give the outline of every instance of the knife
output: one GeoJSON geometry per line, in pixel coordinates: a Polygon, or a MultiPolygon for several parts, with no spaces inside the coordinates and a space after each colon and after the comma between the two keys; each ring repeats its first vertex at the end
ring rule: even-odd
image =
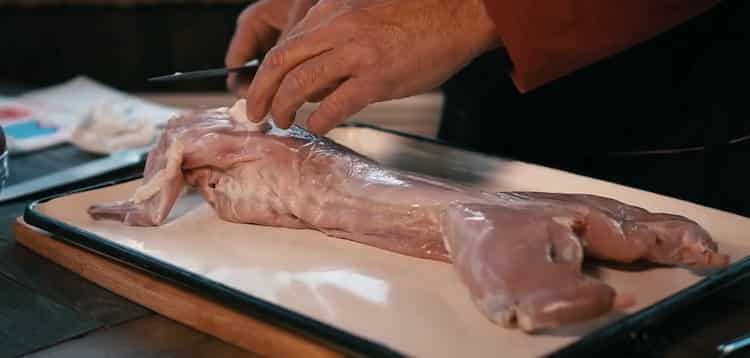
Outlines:
{"type": "Polygon", "coordinates": [[[0,191],[0,203],[2,203],[34,194],[61,187],[131,166],[139,163],[145,161],[147,155],[151,148],[151,145],[148,146],[115,152],[106,157],[40,177],[9,186],[0,191]]]}
{"type": "Polygon", "coordinates": [[[747,357],[750,353],[750,333],[743,336],[732,340],[732,341],[719,345],[716,349],[720,352],[719,357],[747,357]]]}
{"type": "Polygon", "coordinates": [[[253,59],[242,65],[237,67],[208,69],[188,72],[176,72],[170,75],[158,76],[149,78],[148,81],[155,82],[162,82],[206,78],[222,76],[232,72],[237,72],[257,69],[261,62],[257,59],[253,59]]]}

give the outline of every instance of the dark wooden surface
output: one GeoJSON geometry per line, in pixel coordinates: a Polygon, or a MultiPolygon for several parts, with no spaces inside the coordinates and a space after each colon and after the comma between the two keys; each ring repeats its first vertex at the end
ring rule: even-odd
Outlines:
{"type": "MultiPolygon", "coordinates": [[[[157,315],[143,308],[93,284],[16,244],[10,232],[12,220],[21,214],[26,204],[34,198],[0,204],[0,357],[23,355],[65,357],[149,357],[153,356],[200,357],[204,356],[225,357],[253,356],[251,354],[157,315]]],[[[750,282],[740,282],[717,293],[699,303],[678,312],[665,322],[653,322],[636,341],[628,341],[618,346],[612,345],[610,355],[652,357],[715,357],[717,345],[750,332],[750,282]]],[[[78,151],[69,146],[60,146],[44,151],[10,158],[11,184],[59,169],[87,161],[96,157],[78,151]]],[[[130,173],[118,173],[108,178],[137,173],[136,168],[130,173]]]]}
{"type": "MultiPolygon", "coordinates": [[[[15,242],[11,230],[11,223],[21,214],[28,203],[40,196],[36,196],[0,204],[0,357],[14,357],[35,352],[43,356],[93,357],[98,356],[124,357],[163,356],[207,356],[224,357],[253,356],[247,352],[157,315],[138,305],[118,296],[39,256],[15,242]]],[[[50,149],[22,155],[11,155],[9,162],[10,177],[5,185],[10,185],[98,158],[80,151],[69,145],[62,145],[50,149]]],[[[0,86],[0,95],[12,95],[27,87],[6,83],[0,86]]],[[[138,167],[96,179],[106,180],[125,175],[138,174],[138,167]]],[[[83,182],[75,186],[85,186],[93,183],[83,182]]]]}
{"type": "Polygon", "coordinates": [[[43,358],[73,357],[77,358],[114,357],[199,357],[227,358],[253,357],[254,355],[235,347],[224,343],[204,334],[157,315],[153,315],[129,322],[106,330],[100,330],[75,340],[69,341],[29,355],[28,357],[43,358]],[[101,350],[106,347],[106,351],[101,350]]]}
{"type": "MultiPolygon", "coordinates": [[[[43,356],[63,356],[78,357],[107,355],[121,357],[161,356],[252,356],[251,354],[187,327],[158,316],[146,309],[106,290],[51,262],[16,243],[10,231],[11,223],[35,197],[0,205],[0,318],[0,357],[11,357],[35,352],[43,356]]],[[[9,185],[46,173],[84,162],[96,157],[78,151],[70,146],[59,146],[48,150],[20,156],[11,156],[9,185]]],[[[138,168],[129,173],[120,173],[116,175],[136,175],[138,168]]],[[[99,178],[106,181],[113,176],[99,178]]],[[[92,184],[81,182],[80,186],[92,184]]]]}
{"type": "MultiPolygon", "coordinates": [[[[0,357],[36,352],[34,356],[49,356],[92,357],[102,355],[122,357],[161,356],[251,356],[251,354],[157,315],[87,281],[16,244],[9,232],[11,219],[21,214],[28,200],[0,205],[2,220],[0,227],[0,357]]],[[[636,343],[630,342],[615,349],[623,352],[623,356],[711,357],[716,355],[716,346],[750,331],[750,291],[747,284],[740,283],[678,313],[670,321],[654,323],[636,343]]],[[[36,175],[85,161],[94,158],[67,146],[62,146],[26,156],[12,156],[10,160],[11,184],[36,175]]]]}
{"type": "Polygon", "coordinates": [[[0,331],[0,356],[12,356],[24,353],[46,346],[54,344],[90,331],[98,326],[98,322],[84,312],[80,312],[55,301],[24,286],[20,283],[4,277],[0,277],[0,331]]]}

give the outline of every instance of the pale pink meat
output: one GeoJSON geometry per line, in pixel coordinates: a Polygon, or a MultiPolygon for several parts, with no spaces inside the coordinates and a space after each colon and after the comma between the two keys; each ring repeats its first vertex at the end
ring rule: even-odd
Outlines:
{"type": "Polygon", "coordinates": [[[729,262],[727,256],[719,254],[716,243],[698,224],[680,216],[653,213],[610,199],[588,195],[537,193],[488,193],[438,179],[387,168],[330,140],[313,135],[298,127],[284,130],[267,126],[260,130],[246,121],[234,119],[226,107],[183,115],[170,121],[158,144],[149,155],[144,175],[144,183],[129,200],[93,205],[88,211],[93,218],[119,220],[129,225],[154,226],[163,224],[185,184],[196,188],[221,218],[228,221],[294,228],[307,228],[399,253],[418,257],[452,262],[481,311],[494,322],[533,331],[596,317],[613,309],[616,296],[614,290],[604,283],[581,272],[583,255],[622,262],[641,260],[700,268],[723,267],[729,262]]]}
{"type": "Polygon", "coordinates": [[[610,199],[588,195],[537,193],[497,193],[500,203],[451,203],[442,222],[442,229],[455,266],[478,306],[488,318],[502,325],[518,325],[526,331],[534,331],[595,317],[612,309],[616,299],[614,290],[601,281],[586,276],[580,271],[584,256],[627,263],[642,259],[650,262],[696,268],[722,267],[728,263],[728,257],[717,253],[717,245],[699,225],[683,217],[665,214],[656,214],[610,199]]]}

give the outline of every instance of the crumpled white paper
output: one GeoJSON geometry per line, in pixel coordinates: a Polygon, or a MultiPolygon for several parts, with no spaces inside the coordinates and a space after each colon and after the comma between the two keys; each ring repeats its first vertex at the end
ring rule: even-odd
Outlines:
{"type": "Polygon", "coordinates": [[[153,142],[159,134],[158,126],[152,119],[140,117],[131,117],[117,110],[115,103],[103,103],[94,106],[84,121],[80,122],[73,132],[70,139],[72,144],[85,151],[101,154],[108,154],[118,151],[147,145],[153,142]]]}
{"type": "Polygon", "coordinates": [[[28,92],[21,96],[12,99],[32,109],[40,125],[54,127],[58,129],[54,135],[25,138],[21,140],[9,138],[10,151],[27,151],[40,149],[65,142],[70,142],[85,151],[106,154],[119,150],[137,147],[147,144],[156,136],[159,129],[171,118],[180,113],[179,109],[164,106],[146,101],[102,84],[84,76],[78,76],[64,83],[28,92]]]}

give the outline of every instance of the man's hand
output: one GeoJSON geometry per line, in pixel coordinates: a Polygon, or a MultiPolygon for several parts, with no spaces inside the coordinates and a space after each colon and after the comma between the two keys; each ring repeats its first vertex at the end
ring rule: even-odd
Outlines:
{"type": "MultiPolygon", "coordinates": [[[[436,87],[477,56],[499,44],[491,18],[487,14],[481,0],[319,0],[306,14],[267,54],[248,90],[247,97],[248,117],[258,122],[270,112],[277,125],[287,128],[293,122],[296,111],[306,102],[322,100],[319,107],[310,117],[307,125],[309,130],[322,134],[371,103],[413,95],[436,87]]],[[[232,58],[243,59],[269,43],[265,41],[271,36],[249,35],[236,37],[232,47],[240,47],[243,42],[251,42],[252,46],[243,45],[247,50],[233,51],[232,58]]],[[[243,25],[250,29],[256,25],[243,25]]],[[[262,32],[254,29],[253,34],[262,32]]]]}
{"type": "MultiPolygon", "coordinates": [[[[292,27],[304,17],[309,10],[318,0],[261,0],[247,7],[238,18],[235,32],[226,55],[225,62],[227,67],[239,66],[251,59],[257,57],[266,52],[275,45],[279,38],[283,38],[292,27]]],[[[250,78],[241,78],[235,73],[231,73],[226,80],[228,88],[240,96],[244,97],[250,78]]]]}

